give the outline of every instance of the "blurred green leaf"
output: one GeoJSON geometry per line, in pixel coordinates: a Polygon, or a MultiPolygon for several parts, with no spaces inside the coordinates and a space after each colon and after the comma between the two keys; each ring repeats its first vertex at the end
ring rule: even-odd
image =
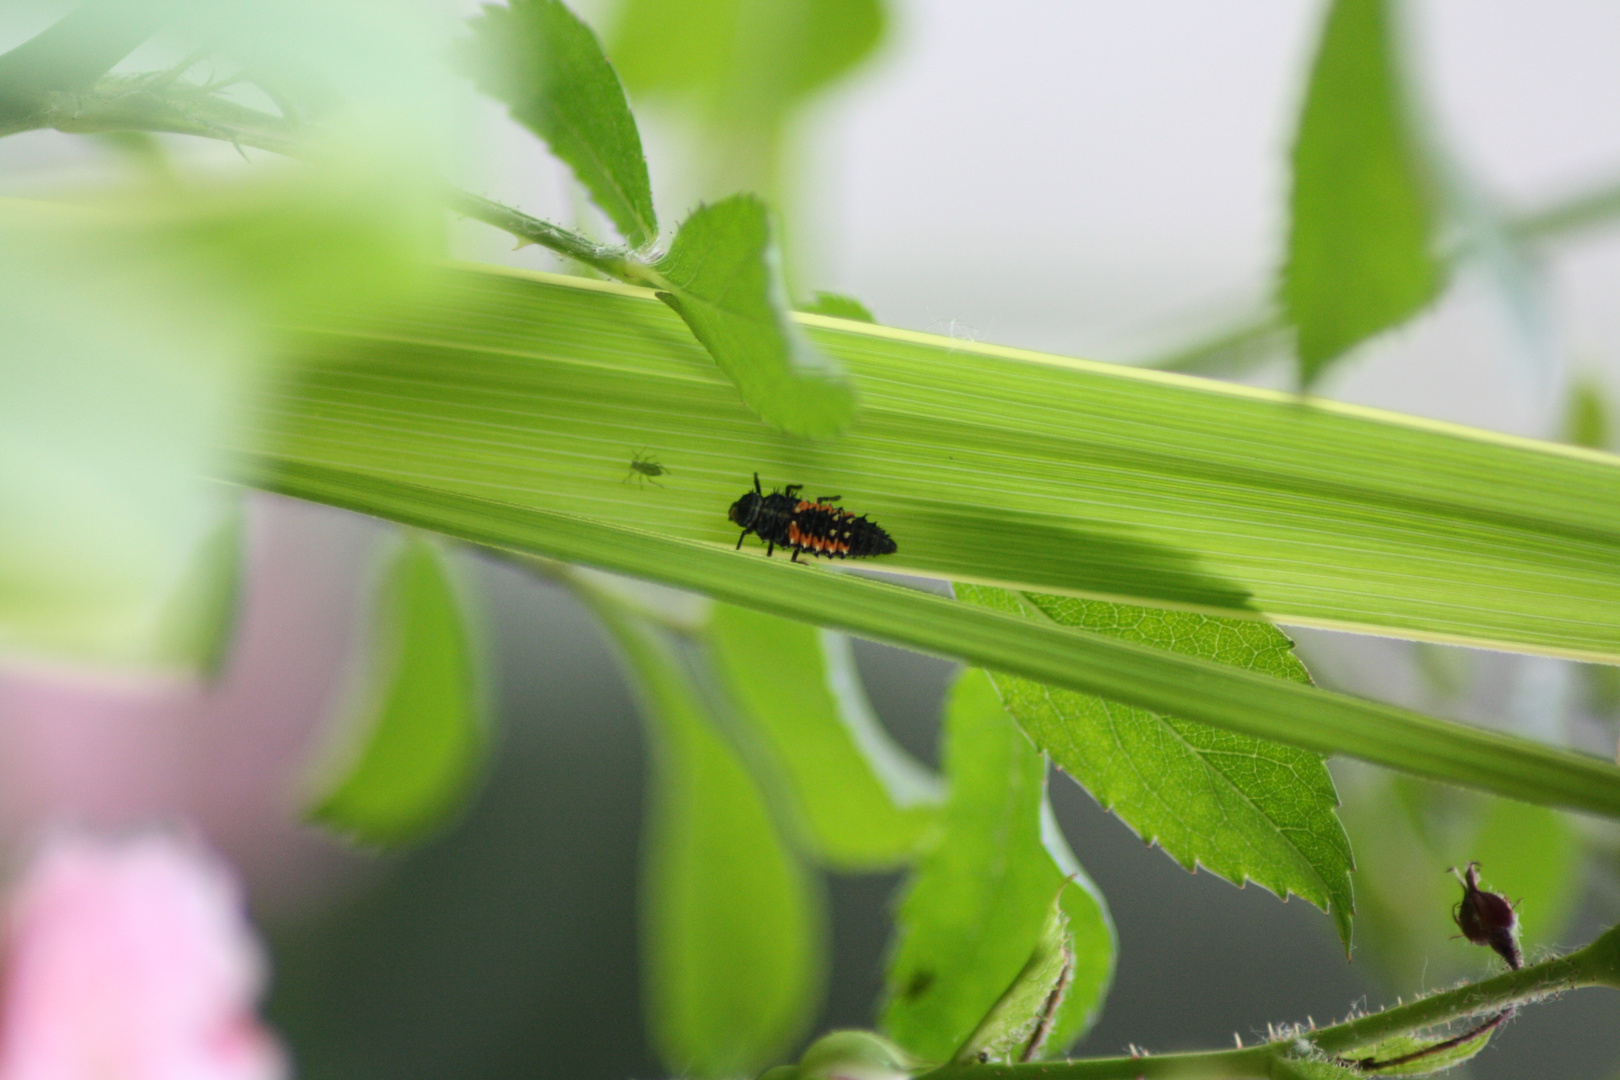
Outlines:
{"type": "MultiPolygon", "coordinates": [[[[1620,769],[1609,761],[1513,736],[1439,720],[1401,708],[1092,632],[1032,621],[854,575],[735,552],[730,547],[675,539],[666,513],[651,521],[651,530],[430,487],[303,462],[260,458],[254,482],[271,490],[441,532],[477,543],[642,577],[743,606],[985,666],[993,670],[1321,753],[1342,753],[1419,775],[1528,800],[1620,817],[1620,769]]],[[[617,462],[606,488],[620,488],[617,462]]]]}
{"type": "Polygon", "coordinates": [[[183,0],[86,0],[36,36],[0,56],[0,133],[41,105],[45,93],[85,90],[133,50],[143,43],[183,8],[183,0]]]}
{"type": "Polygon", "coordinates": [[[873,1032],[864,1030],[844,1030],[831,1032],[817,1039],[806,1049],[797,1066],[779,1067],[784,1071],[770,1070],[760,1080],[771,1077],[775,1080],[900,1080],[918,1073],[920,1064],[902,1049],[873,1032]]]}
{"type": "Polygon", "coordinates": [[[435,542],[412,535],[407,540],[381,583],[372,662],[380,691],[365,720],[361,744],[334,788],[311,807],[308,818],[365,845],[393,846],[419,839],[448,820],[463,804],[478,777],[488,749],[488,723],[478,687],[473,645],[444,555],[435,542]]]}
{"type": "Polygon", "coordinates": [[[1489,956],[1459,937],[1450,913],[1462,895],[1456,880],[1447,870],[1477,859],[1484,883],[1518,905],[1526,951],[1558,945],[1581,898],[1582,848],[1574,825],[1564,814],[1512,800],[1485,797],[1403,777],[1368,775],[1357,769],[1347,774],[1343,815],[1355,846],[1360,958],[1376,967],[1392,991],[1413,992],[1480,969],[1489,956]]]}
{"type": "Polygon", "coordinates": [[[908,861],[938,819],[939,782],[895,745],[878,724],[863,693],[846,638],[782,618],[728,605],[715,605],[708,622],[707,635],[713,658],[737,706],[764,737],[816,856],[837,870],[882,869],[908,861]]]}
{"type": "Polygon", "coordinates": [[[822,291],[817,291],[810,302],[799,306],[797,310],[806,314],[816,314],[871,323],[877,322],[871,312],[857,299],[844,295],[822,291]]]}
{"type": "Polygon", "coordinates": [[[241,438],[241,403],[284,342],[272,322],[304,322],[319,308],[328,321],[421,282],[420,263],[435,215],[409,199],[409,184],[390,181],[386,191],[338,167],[319,173],[300,167],[249,183],[129,192],[89,193],[74,207],[12,200],[0,203],[0,242],[9,255],[0,269],[0,322],[7,336],[0,363],[0,508],[8,525],[0,533],[0,649],[87,663],[157,665],[199,660],[183,610],[196,575],[189,564],[218,520],[222,494],[208,477],[221,473],[225,443],[241,438]]]}
{"type": "Polygon", "coordinates": [[[645,993],[653,1044],[672,1074],[706,1079],[750,1075],[781,1056],[811,1022],[821,991],[825,932],[819,894],[776,830],[763,795],[732,747],[716,731],[670,642],[654,627],[601,596],[586,592],[623,654],[646,717],[653,771],[644,847],[642,918],[645,993]]]}
{"type": "Polygon", "coordinates": [[[1604,664],[1585,664],[1577,669],[1584,706],[1595,713],[1605,715],[1620,709],[1620,667],[1604,664]]]}
{"type": "MultiPolygon", "coordinates": [[[[1336,816],[1337,794],[1322,758],[1315,753],[999,673],[991,674],[1007,708],[1036,745],[1149,843],[1156,843],[1188,870],[1203,867],[1239,885],[1251,880],[1284,898],[1291,892],[1331,913],[1348,952],[1354,904],[1350,842],[1336,816]]],[[[1292,642],[1274,626],[1197,614],[959,585],[957,594],[964,601],[1177,652],[1308,684],[1309,676],[1292,652],[1292,642]]]]}
{"type": "Polygon", "coordinates": [[[1400,323],[1428,305],[1442,287],[1446,269],[1435,253],[1436,210],[1426,160],[1410,125],[1400,71],[1398,43],[1386,0],[1333,0],[1311,74],[1292,157],[1291,227],[1281,297],[1289,319],[1296,328],[1301,385],[1311,385],[1332,361],[1363,340],[1400,323]]]}
{"type": "Polygon", "coordinates": [[[1548,808],[1506,799],[1492,799],[1487,802],[1472,844],[1456,858],[1459,866],[1471,860],[1480,862],[1482,875],[1494,891],[1504,893],[1518,909],[1522,938],[1527,953],[1538,947],[1554,947],[1563,943],[1562,937],[1581,899],[1582,844],[1573,822],[1566,815],[1548,808]]]}
{"type": "Polygon", "coordinates": [[[913,1053],[935,1061],[949,1060],[1031,959],[1058,892],[1072,934],[1075,968],[1068,995],[1061,1007],[1046,1049],[1059,1054],[1093,1021],[1112,976],[1115,951],[1114,930],[1100,894],[1079,870],[1046,805],[1046,760],[1009,719],[985,673],[972,668],[960,676],[945,706],[944,765],[950,786],[940,840],[920,862],[900,901],[894,953],[889,965],[882,1025],[887,1033],[913,1053]]]}
{"type": "Polygon", "coordinates": [[[1607,449],[1611,444],[1612,428],[1608,407],[1600,384],[1590,377],[1576,378],[1570,388],[1563,422],[1562,439],[1575,445],[1595,449],[1607,449]]]}
{"type": "Polygon", "coordinates": [[[209,531],[189,561],[190,565],[179,587],[171,597],[157,634],[159,654],[214,680],[223,669],[234,641],[243,581],[245,553],[244,512],[240,497],[227,501],[213,529],[209,531]]]}
{"type": "Polygon", "coordinates": [[[790,320],[766,206],[752,196],[738,195],[699,209],[682,224],[668,253],[654,265],[670,286],[657,295],[682,317],[747,403],[766,422],[794,434],[817,437],[833,436],[849,424],[855,413],[855,394],[834,363],[809,343],[790,320]]]}
{"type": "Polygon", "coordinates": [[[570,168],[633,248],[656,241],[658,226],[640,135],[619,80],[593,32],[559,0],[510,0],[509,8],[488,4],[468,24],[475,36],[456,52],[460,65],[481,90],[509,106],[513,118],[539,136],[570,168]]]}
{"type": "Polygon", "coordinates": [[[881,0],[691,0],[677,5],[657,0],[628,0],[619,12],[610,41],[610,51],[632,94],[685,98],[714,120],[745,127],[774,127],[804,97],[839,77],[869,54],[882,37],[885,19],[881,0]]]}

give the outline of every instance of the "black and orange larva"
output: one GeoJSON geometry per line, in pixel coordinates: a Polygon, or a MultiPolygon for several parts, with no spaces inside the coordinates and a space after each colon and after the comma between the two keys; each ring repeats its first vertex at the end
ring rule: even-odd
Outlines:
{"type": "Polygon", "coordinates": [[[746,492],[731,505],[729,519],[743,529],[737,544],[738,550],[748,533],[754,533],[768,544],[767,556],[773,554],[776,546],[792,549],[794,562],[801,552],[831,558],[859,558],[894,553],[898,547],[885,530],[865,517],[834,505],[842,496],[823,496],[813,501],[799,497],[802,485],[789,485],[783,490],[764,495],[756,472],[753,490],[746,492]]]}

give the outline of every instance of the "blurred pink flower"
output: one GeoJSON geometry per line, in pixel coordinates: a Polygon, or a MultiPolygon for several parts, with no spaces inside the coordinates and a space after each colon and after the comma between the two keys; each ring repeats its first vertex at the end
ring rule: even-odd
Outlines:
{"type": "Polygon", "coordinates": [[[115,841],[66,832],[48,841],[17,884],[9,902],[0,1019],[0,1080],[276,1080],[288,1073],[280,1047],[254,1014],[264,968],[258,946],[243,913],[239,892],[226,869],[194,846],[166,833],[146,833],[115,841]]]}

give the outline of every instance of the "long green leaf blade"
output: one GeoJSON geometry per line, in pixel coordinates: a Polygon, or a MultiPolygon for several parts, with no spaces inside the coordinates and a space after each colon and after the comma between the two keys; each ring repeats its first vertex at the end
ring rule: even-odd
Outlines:
{"type": "Polygon", "coordinates": [[[861,691],[847,639],[798,622],[730,605],[715,605],[705,632],[714,661],[739,709],[761,736],[783,777],[813,850],[827,865],[844,870],[871,870],[895,866],[908,861],[937,822],[939,782],[891,742],[877,723],[861,691]]]}
{"type": "Polygon", "coordinates": [[[362,844],[392,846],[416,840],[436,828],[458,810],[477,778],[488,747],[487,719],[483,712],[472,643],[450,571],[435,542],[411,536],[397,556],[382,583],[376,649],[382,684],[374,715],[367,717],[365,738],[335,786],[311,808],[309,818],[362,844]]]}
{"type": "MultiPolygon", "coordinates": [[[[1083,875],[1065,886],[1065,879],[1079,868],[1049,819],[1046,803],[1046,761],[1009,719],[984,672],[970,669],[960,676],[947,701],[944,735],[945,768],[951,786],[939,841],[918,866],[899,905],[897,946],[889,967],[883,1021],[884,1031],[916,1056],[947,1061],[1002,996],[1030,958],[1060,890],[1075,954],[1070,986],[1045,1045],[1050,1053],[1061,1053],[1092,1021],[1112,976],[1115,948],[1113,927],[1099,892],[1083,875]]],[[[1022,1022],[1035,1020],[1042,1002],[1036,1000],[1025,1016],[1011,1017],[1013,1027],[1027,1038],[1022,1022]]]]}
{"type": "Polygon", "coordinates": [[[474,35],[457,53],[461,66],[484,92],[509,106],[512,117],[547,143],[556,156],[568,164],[591,196],[633,248],[656,241],[658,226],[640,134],[621,85],[593,32],[559,0],[511,0],[508,8],[489,4],[468,24],[474,35]]]}
{"type": "MultiPolygon", "coordinates": [[[[992,676],[1007,708],[1034,743],[1149,843],[1157,844],[1189,871],[1201,866],[1241,886],[1251,880],[1279,896],[1297,895],[1331,914],[1348,953],[1353,905],[1351,845],[1336,815],[1338,795],[1321,755],[1005,675],[992,676]]],[[[1309,677],[1284,634],[1266,624],[1068,598],[1013,593],[979,586],[958,586],[960,600],[1241,667],[1308,685],[1309,677]]]]}
{"type": "Polygon", "coordinates": [[[666,640],[649,624],[600,601],[594,605],[622,651],[642,699],[648,726],[654,774],[645,850],[642,915],[649,1024],[658,1053],[673,1074],[708,1079],[750,1075],[780,1056],[809,1024],[819,996],[824,929],[814,884],[780,838],[762,793],[734,750],[719,734],[666,640]]]}
{"type": "Polygon", "coordinates": [[[811,445],[760,426],[677,319],[642,290],[574,279],[456,270],[441,295],[351,331],[309,335],[303,375],[265,403],[246,446],[271,446],[278,455],[611,522],[656,519],[665,535],[730,546],[736,539],[724,513],[758,470],[768,484],[802,483],[878,520],[901,546],[885,565],[931,576],[1229,614],[1262,612],[1273,620],[1620,662],[1620,460],[1603,454],[1165,373],[1131,370],[843,321],[800,316],[812,337],[850,371],[865,405],[840,440],[811,445]],[[663,490],[619,483],[642,448],[672,471],[663,490]]]}
{"type": "Polygon", "coordinates": [[[1043,625],[880,582],[670,538],[661,529],[646,531],[301,463],[262,460],[257,483],[271,490],[443,532],[472,542],[552,557],[655,580],[737,604],[949,657],[1111,700],[1329,754],[1342,753],[1412,773],[1531,801],[1620,817],[1620,768],[1603,760],[1236,668],[1079,630],[1043,625]]]}
{"type": "Polygon", "coordinates": [[[1403,321],[1431,302],[1444,282],[1444,266],[1434,253],[1435,209],[1426,165],[1406,116],[1389,5],[1385,0],[1335,0],[1330,10],[1310,81],[1292,159],[1291,233],[1282,284],[1282,301],[1295,328],[1302,384],[1311,384],[1330,362],[1361,341],[1403,321]]]}
{"type": "Polygon", "coordinates": [[[779,260],[766,206],[753,196],[737,195],[699,209],[681,225],[668,254],[654,265],[669,285],[657,295],[678,313],[753,410],[768,423],[798,436],[831,437],[848,426],[855,412],[855,395],[836,365],[808,342],[790,320],[779,260]]]}

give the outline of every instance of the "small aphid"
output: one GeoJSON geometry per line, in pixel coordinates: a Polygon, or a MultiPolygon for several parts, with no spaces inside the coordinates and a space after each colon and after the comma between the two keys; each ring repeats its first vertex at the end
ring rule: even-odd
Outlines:
{"type": "Polygon", "coordinates": [[[789,485],[783,490],[764,495],[756,472],[753,491],[745,492],[729,509],[729,519],[743,529],[737,544],[738,550],[748,533],[754,533],[768,544],[767,556],[773,555],[776,545],[792,549],[795,563],[800,553],[837,558],[858,558],[894,553],[898,545],[877,523],[834,505],[842,496],[823,496],[813,501],[799,497],[802,485],[789,485]]]}
{"type": "Polygon", "coordinates": [[[654,459],[646,455],[644,448],[633,455],[624,482],[635,480],[643,487],[649,482],[662,487],[655,478],[668,474],[669,470],[654,459]]]}
{"type": "Polygon", "coordinates": [[[1522,956],[1518,942],[1518,918],[1513,906],[1499,894],[1479,888],[1478,862],[1469,862],[1461,875],[1452,868],[1464,890],[1462,900],[1453,908],[1453,918],[1462,934],[1472,944],[1489,946],[1517,971],[1522,965],[1522,956]]]}

